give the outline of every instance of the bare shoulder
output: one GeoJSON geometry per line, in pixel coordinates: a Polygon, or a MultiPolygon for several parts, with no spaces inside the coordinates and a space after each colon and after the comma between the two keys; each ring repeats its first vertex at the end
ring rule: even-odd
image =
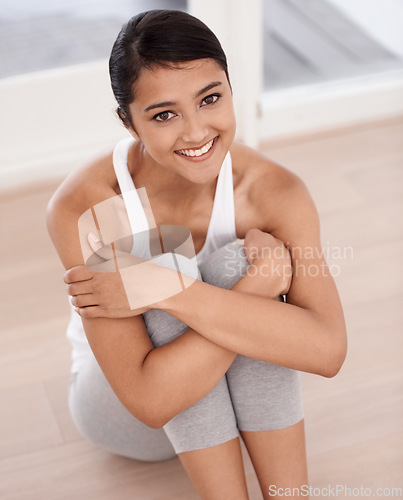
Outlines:
{"type": "Polygon", "coordinates": [[[51,198],[48,204],[46,214],[46,221],[49,234],[63,263],[66,268],[82,264],[82,256],[79,243],[78,220],[81,215],[96,204],[115,195],[115,188],[116,178],[113,171],[112,154],[110,153],[73,171],[61,184],[51,198]]]}
{"type": "Polygon", "coordinates": [[[66,209],[79,212],[88,208],[92,202],[100,202],[99,198],[105,196],[108,192],[113,196],[114,185],[116,181],[113,170],[112,153],[108,154],[94,160],[76,169],[68,175],[55,192],[52,197],[49,203],[48,209],[65,207],[66,209]]]}
{"type": "MultiPolygon", "coordinates": [[[[273,196],[284,194],[286,190],[302,188],[303,184],[302,180],[295,174],[285,167],[275,162],[262,153],[252,148],[237,142],[232,145],[231,152],[234,174],[245,179],[247,178],[250,186],[254,191],[254,195],[264,192],[273,196]]],[[[263,197],[268,199],[268,196],[263,197]]]]}
{"type": "Polygon", "coordinates": [[[234,189],[237,181],[247,194],[248,203],[252,208],[255,226],[264,231],[269,232],[284,241],[292,239],[291,234],[297,235],[303,228],[311,227],[313,232],[318,232],[318,214],[310,193],[302,179],[284,166],[277,163],[262,153],[240,143],[235,143],[231,149],[231,155],[233,160],[234,182],[234,189]]]}

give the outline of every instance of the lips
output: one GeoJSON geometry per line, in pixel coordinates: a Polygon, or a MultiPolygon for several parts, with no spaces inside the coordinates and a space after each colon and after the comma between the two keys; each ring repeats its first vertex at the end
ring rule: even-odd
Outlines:
{"type": "Polygon", "coordinates": [[[176,152],[176,153],[189,158],[197,157],[201,157],[207,154],[212,148],[217,138],[218,137],[216,137],[211,140],[198,149],[194,148],[184,149],[174,151],[176,152]]]}

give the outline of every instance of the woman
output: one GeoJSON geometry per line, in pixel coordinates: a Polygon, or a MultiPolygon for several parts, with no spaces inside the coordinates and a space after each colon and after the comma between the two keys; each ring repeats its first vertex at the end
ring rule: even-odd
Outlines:
{"type": "Polygon", "coordinates": [[[118,35],[109,61],[112,87],[119,105],[117,113],[132,137],[119,143],[111,154],[69,175],[48,204],[48,229],[66,270],[65,278],[75,311],[68,332],[74,346],[69,405],[75,424],[86,437],[116,453],[141,460],[162,460],[177,455],[203,499],[248,499],[239,440],[240,433],[253,462],[264,498],[269,498],[269,486],[300,488],[308,482],[299,370],[331,377],[339,371],[346,355],[346,336],[343,315],[335,285],[321,256],[318,215],[302,180],[244,145],[234,143],[235,123],[231,91],[225,55],[216,37],[202,22],[180,11],[149,11],[132,18],[118,35]],[[158,287],[131,278],[123,261],[128,254],[150,259],[150,254],[133,251],[139,236],[167,226],[189,228],[197,256],[181,257],[191,268],[187,274],[181,266],[182,282],[188,273],[192,278],[181,293],[174,292],[143,302],[144,294],[159,292],[161,282],[170,284],[176,272],[159,265],[147,270],[157,275],[158,287]],[[123,238],[111,245],[100,240],[96,218],[112,199],[116,221],[108,229],[126,225],[135,238],[123,238]],[[102,272],[111,262],[120,272],[102,272]],[[292,258],[292,281],[285,270],[292,258]],[[288,292],[287,304],[275,299],[288,292]],[[245,239],[244,248],[236,239],[245,239]]]}

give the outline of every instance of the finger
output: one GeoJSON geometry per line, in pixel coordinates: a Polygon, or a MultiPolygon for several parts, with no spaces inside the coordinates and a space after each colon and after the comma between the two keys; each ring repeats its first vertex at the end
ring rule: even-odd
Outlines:
{"type": "Polygon", "coordinates": [[[76,307],[74,308],[76,312],[81,318],[90,319],[104,317],[102,313],[102,309],[98,306],[89,306],[87,307],[80,308],[76,307]]]}
{"type": "Polygon", "coordinates": [[[89,294],[93,293],[93,280],[87,280],[85,281],[77,282],[69,284],[67,287],[67,293],[68,295],[73,296],[85,294],[89,294]]]}
{"type": "Polygon", "coordinates": [[[76,266],[66,271],[63,277],[65,283],[69,284],[71,283],[83,281],[92,279],[95,273],[87,268],[86,266],[76,266]]]}
{"type": "Polygon", "coordinates": [[[86,295],[81,295],[73,296],[70,301],[73,306],[76,307],[81,308],[89,306],[95,306],[99,305],[95,302],[95,298],[93,294],[84,294],[86,295]]]}
{"type": "Polygon", "coordinates": [[[244,251],[246,256],[249,263],[250,264],[252,264],[253,260],[257,257],[257,251],[256,247],[252,247],[250,244],[250,239],[248,242],[245,237],[244,246],[244,251]]]}

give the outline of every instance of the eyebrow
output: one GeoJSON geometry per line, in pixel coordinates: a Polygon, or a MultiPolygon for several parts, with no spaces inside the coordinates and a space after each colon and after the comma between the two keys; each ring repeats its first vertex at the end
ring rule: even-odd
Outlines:
{"type": "MultiPolygon", "coordinates": [[[[163,108],[176,105],[177,103],[173,101],[166,101],[154,104],[153,104],[147,107],[144,111],[145,112],[158,108],[163,108]]],[[[197,92],[194,97],[195,99],[211,89],[220,85],[222,85],[222,82],[218,81],[214,81],[209,84],[197,92]]]]}

